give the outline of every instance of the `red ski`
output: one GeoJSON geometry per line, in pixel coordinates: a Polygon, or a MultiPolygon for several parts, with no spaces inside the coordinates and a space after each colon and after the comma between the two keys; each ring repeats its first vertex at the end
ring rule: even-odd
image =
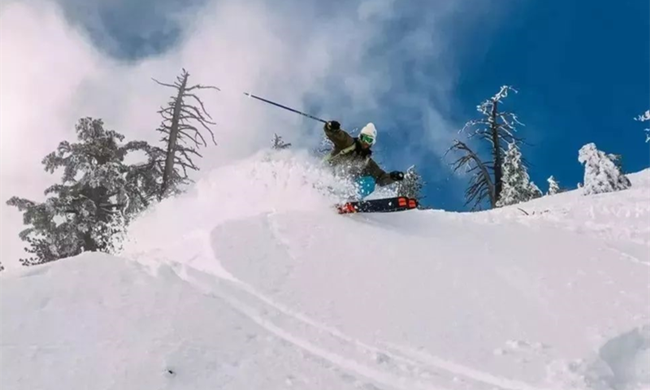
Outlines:
{"type": "Polygon", "coordinates": [[[347,202],[336,206],[339,214],[361,213],[384,212],[392,212],[403,211],[418,208],[418,203],[416,199],[405,197],[394,197],[392,198],[377,199],[362,201],[357,201],[347,202]]]}

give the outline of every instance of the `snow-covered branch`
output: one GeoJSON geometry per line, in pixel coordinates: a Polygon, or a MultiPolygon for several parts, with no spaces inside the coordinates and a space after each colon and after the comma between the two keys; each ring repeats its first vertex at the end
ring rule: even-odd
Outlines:
{"type": "MultiPolygon", "coordinates": [[[[641,122],[650,121],[650,110],[646,110],[644,113],[635,118],[634,119],[641,122]]],[[[646,134],[646,142],[650,142],[650,128],[646,128],[645,131],[649,134],[646,134]]]]}
{"type": "Polygon", "coordinates": [[[643,121],[650,121],[650,110],[647,110],[642,114],[637,117],[636,120],[643,121]]]}

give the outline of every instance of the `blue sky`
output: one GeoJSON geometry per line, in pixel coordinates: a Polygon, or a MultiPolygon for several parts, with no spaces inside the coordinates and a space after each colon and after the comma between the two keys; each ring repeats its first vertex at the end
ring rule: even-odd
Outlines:
{"type": "MultiPolygon", "coordinates": [[[[418,2],[422,7],[395,2],[391,15],[366,22],[381,26],[382,34],[367,45],[366,60],[369,72],[375,70],[392,78],[390,91],[378,97],[379,106],[350,106],[336,118],[351,128],[373,120],[381,133],[376,155],[386,170],[405,169],[413,155],[426,182],[424,204],[448,210],[465,210],[463,194],[465,180],[452,175],[447,166],[450,161],[440,158],[440,150],[450,147],[448,137],[424,137],[422,127],[435,127],[444,122],[448,128],[461,128],[464,122],[477,117],[476,105],[496,92],[502,84],[511,85],[519,91],[506,99],[507,108],[516,112],[525,126],[518,133],[533,145],[522,148],[529,163],[531,177],[544,192],[547,187],[546,178],[553,174],[563,187],[574,188],[582,179],[583,169],[577,160],[579,147],[594,141],[600,150],[623,155],[626,170],[633,172],[650,166],[648,144],[644,143],[644,125],[632,119],[650,107],[649,3],[645,0],[623,0],[615,3],[597,0],[587,2],[550,0],[513,1],[503,0],[495,7],[468,0],[465,6],[447,12],[458,15],[445,19],[437,19],[436,10],[426,10],[427,2],[418,2]],[[480,13],[467,11],[482,6],[480,13]],[[429,49],[428,40],[438,42],[429,49]]],[[[159,23],[181,8],[175,2],[163,1],[143,20],[133,15],[146,8],[146,2],[103,9],[99,13],[104,28],[98,30],[90,18],[84,26],[94,35],[96,44],[117,58],[133,60],[174,49],[180,29],[173,23],[159,23]]],[[[315,110],[329,103],[317,100],[324,95],[319,94],[308,108],[315,110]]],[[[316,125],[307,121],[303,125],[313,129],[316,125]]],[[[335,82],[326,85],[334,90],[338,87],[335,82]]]]}
{"type": "Polygon", "coordinates": [[[577,159],[577,151],[584,143],[593,142],[603,151],[623,154],[625,170],[633,172],[650,166],[648,144],[643,144],[642,124],[631,119],[650,107],[649,4],[646,0],[613,2],[603,1],[578,2],[574,1],[537,1],[516,9],[516,23],[503,25],[492,39],[491,47],[482,62],[476,63],[468,62],[456,92],[460,103],[467,107],[469,102],[478,100],[494,87],[495,81],[514,85],[521,92],[511,97],[509,102],[527,126],[521,131],[534,146],[526,147],[523,151],[531,163],[531,177],[542,186],[546,187],[545,180],[551,173],[565,185],[573,188],[582,178],[583,170],[577,159]]]}
{"type": "MultiPolygon", "coordinates": [[[[644,141],[643,126],[632,119],[650,107],[649,3],[643,0],[612,3],[598,0],[589,2],[561,1],[536,1],[522,2],[508,11],[508,23],[502,23],[488,36],[480,36],[481,27],[469,32],[459,63],[459,81],[453,95],[453,106],[449,113],[459,124],[476,116],[475,107],[479,102],[495,93],[502,84],[513,85],[520,93],[510,95],[506,100],[508,108],[516,112],[525,126],[519,132],[533,146],[523,146],[523,153],[530,163],[529,172],[532,178],[544,192],[547,188],[546,178],[552,174],[563,186],[574,188],[582,180],[583,168],[577,161],[579,147],[593,141],[600,150],[623,155],[625,170],[634,172],[650,166],[650,150],[644,141]],[[483,52],[482,56],[471,55],[474,51],[483,52]]],[[[450,178],[448,188],[443,182],[429,183],[426,194],[432,206],[452,210],[464,210],[463,203],[456,190],[456,180],[450,178]]],[[[430,171],[442,169],[437,163],[423,169],[424,178],[435,175],[430,171]]]]}

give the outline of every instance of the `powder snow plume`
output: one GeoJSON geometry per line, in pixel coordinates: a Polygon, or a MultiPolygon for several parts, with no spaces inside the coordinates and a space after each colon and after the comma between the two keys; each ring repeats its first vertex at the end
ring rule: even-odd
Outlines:
{"type": "MultiPolygon", "coordinates": [[[[265,213],[277,213],[295,210],[327,215],[333,212],[333,206],[355,192],[352,184],[334,176],[331,170],[325,168],[321,162],[306,153],[287,150],[260,152],[246,159],[214,170],[191,186],[187,192],[179,196],[165,200],[145,213],[130,226],[128,237],[122,254],[127,257],[136,257],[143,261],[153,253],[164,254],[166,259],[174,259],[175,249],[186,250],[188,240],[205,244],[209,233],[216,227],[232,220],[244,219],[265,213]],[[143,258],[141,253],[149,253],[143,258]]],[[[373,195],[391,194],[385,190],[373,195]]],[[[154,256],[158,262],[164,258],[154,256]]]]}

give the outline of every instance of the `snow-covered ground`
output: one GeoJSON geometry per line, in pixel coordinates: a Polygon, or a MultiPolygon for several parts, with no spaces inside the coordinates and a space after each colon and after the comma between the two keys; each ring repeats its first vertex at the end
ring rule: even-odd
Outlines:
{"type": "Polygon", "coordinates": [[[276,155],[256,157],[215,171],[186,194],[163,203],[132,225],[131,240],[119,258],[94,253],[0,274],[1,357],[0,380],[1,389],[369,389],[561,389],[636,390],[650,388],[650,169],[629,176],[634,186],[626,191],[586,197],[576,190],[497,210],[475,213],[454,213],[435,210],[418,210],[387,214],[336,215],[330,206],[334,198],[324,190],[338,185],[299,155],[283,152],[276,155]]]}

